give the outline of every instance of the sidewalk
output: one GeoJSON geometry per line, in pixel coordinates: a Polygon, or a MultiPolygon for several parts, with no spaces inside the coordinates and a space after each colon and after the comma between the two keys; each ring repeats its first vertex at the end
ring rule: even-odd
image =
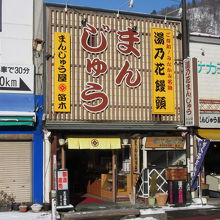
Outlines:
{"type": "MultiPolygon", "coordinates": [[[[62,213],[61,219],[90,219],[88,218],[98,219],[98,217],[109,217],[109,219],[117,219],[113,217],[115,216],[119,217],[119,219],[123,216],[129,216],[129,220],[133,219],[138,220],[138,219],[145,220],[166,220],[167,216],[166,212],[181,210],[204,209],[211,209],[216,207],[220,207],[220,198],[209,198],[207,204],[196,204],[198,205],[192,204],[187,204],[187,206],[181,207],[173,207],[169,206],[159,207],[150,208],[143,204],[134,206],[132,206],[128,203],[123,203],[115,204],[111,203],[107,204],[93,204],[81,205],[77,207],[75,212],[68,212],[62,213]]],[[[8,212],[0,212],[0,220],[51,220],[51,212],[44,212],[34,213],[30,211],[24,213],[16,211],[12,211],[8,212]]]]}
{"type": "Polygon", "coordinates": [[[14,211],[10,211],[8,212],[0,212],[0,220],[51,220],[51,213],[49,212],[45,212],[33,213],[32,211],[24,212],[14,211]]]}

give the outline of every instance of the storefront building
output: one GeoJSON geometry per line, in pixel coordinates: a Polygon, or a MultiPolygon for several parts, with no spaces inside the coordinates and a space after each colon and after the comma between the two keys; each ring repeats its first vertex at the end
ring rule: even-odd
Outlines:
{"type": "MultiPolygon", "coordinates": [[[[201,33],[192,33],[190,36],[190,57],[197,57],[197,65],[198,95],[198,102],[195,111],[197,111],[198,122],[196,124],[195,130],[195,134],[194,138],[197,143],[201,140],[209,140],[210,142],[209,146],[207,150],[201,170],[199,182],[200,182],[200,185],[205,184],[210,184],[210,190],[214,191],[218,191],[216,186],[212,184],[213,180],[216,179],[220,172],[219,169],[219,156],[220,124],[220,98],[219,91],[220,81],[219,72],[220,66],[219,62],[220,54],[219,50],[220,46],[220,37],[218,36],[199,34],[201,33]],[[209,176],[213,173],[212,177],[209,176]]],[[[194,164],[199,150],[195,149],[194,148],[194,152],[191,153],[194,154],[194,164]]]]}
{"type": "Polygon", "coordinates": [[[90,194],[113,201],[129,200],[134,203],[137,195],[144,198],[149,197],[150,180],[152,168],[157,173],[159,190],[166,192],[168,183],[165,178],[165,169],[171,166],[186,166],[186,146],[185,135],[180,129],[184,123],[183,92],[181,21],[177,19],[164,22],[164,18],[138,14],[68,6],[65,11],[62,5],[46,4],[46,37],[48,58],[46,64],[45,96],[46,114],[45,126],[48,132],[49,138],[45,139],[48,150],[46,164],[51,159],[50,188],[47,181],[45,195],[49,194],[50,189],[62,187],[62,183],[56,180],[56,170],[67,168],[69,173],[69,184],[70,202],[75,205],[78,197],[90,194]]]}
{"type": "Polygon", "coordinates": [[[14,0],[1,0],[2,17],[1,24],[1,52],[0,75],[0,158],[0,189],[7,193],[13,194],[16,202],[32,202],[43,203],[43,140],[42,129],[43,101],[42,95],[35,95],[34,90],[34,81],[35,73],[33,61],[33,1],[25,0],[19,4],[14,0]]]}

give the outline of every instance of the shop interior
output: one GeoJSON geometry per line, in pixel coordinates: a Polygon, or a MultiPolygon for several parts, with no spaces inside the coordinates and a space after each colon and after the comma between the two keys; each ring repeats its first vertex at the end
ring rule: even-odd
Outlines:
{"type": "MultiPolygon", "coordinates": [[[[69,173],[69,184],[70,202],[73,204],[80,203],[85,196],[91,196],[94,198],[98,198],[104,201],[112,201],[114,196],[113,195],[113,185],[115,180],[116,185],[116,195],[118,199],[121,196],[127,196],[128,198],[130,181],[129,175],[130,171],[130,154],[129,145],[119,150],[96,150],[84,149],[76,150],[68,149],[66,152],[66,167],[69,173]],[[113,166],[111,165],[115,163],[117,169],[113,171],[113,166]],[[115,179],[113,177],[113,172],[118,173],[115,175],[115,179]]],[[[95,200],[90,200],[95,202],[95,200]]]]}
{"type": "Polygon", "coordinates": [[[147,150],[147,168],[151,174],[153,170],[157,170],[157,179],[157,183],[161,190],[165,192],[169,191],[168,190],[168,183],[164,181],[166,178],[165,172],[162,170],[169,168],[182,168],[186,167],[186,152],[183,148],[183,150],[147,150]]]}
{"type": "Polygon", "coordinates": [[[212,141],[211,140],[210,145],[206,153],[204,160],[203,172],[201,173],[202,189],[202,196],[207,196],[216,198],[220,198],[220,187],[219,189],[220,183],[220,159],[219,161],[220,155],[220,142],[212,141]]]}
{"type": "Polygon", "coordinates": [[[167,167],[178,166],[186,166],[186,151],[184,150],[148,150],[147,153],[147,163],[148,167],[167,168],[167,167]]]}
{"type": "Polygon", "coordinates": [[[220,175],[220,142],[211,142],[206,154],[204,161],[205,172],[205,176],[211,174],[216,174],[220,175]]]}

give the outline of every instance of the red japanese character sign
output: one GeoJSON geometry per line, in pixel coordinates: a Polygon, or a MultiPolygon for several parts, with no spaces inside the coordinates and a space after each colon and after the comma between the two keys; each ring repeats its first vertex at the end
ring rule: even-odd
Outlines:
{"type": "Polygon", "coordinates": [[[135,30],[134,32],[131,28],[127,28],[127,30],[125,31],[118,31],[117,33],[119,42],[118,42],[117,46],[117,50],[121,53],[125,55],[134,54],[138,59],[141,55],[140,52],[135,48],[135,44],[140,43],[140,40],[139,35],[135,30]]]}
{"type": "Polygon", "coordinates": [[[81,96],[82,100],[86,102],[87,103],[83,103],[84,108],[90,112],[95,113],[101,112],[105,110],[108,106],[109,102],[108,96],[102,91],[102,86],[96,83],[88,82],[86,84],[87,88],[82,91],[81,96]],[[91,102],[96,101],[97,101],[98,104],[94,104],[91,102]]]}
{"type": "Polygon", "coordinates": [[[121,69],[118,75],[117,76],[115,81],[117,85],[121,85],[124,80],[125,80],[126,85],[129,87],[134,88],[139,86],[142,80],[141,76],[138,70],[136,70],[136,78],[134,81],[133,79],[135,75],[133,71],[129,70],[130,65],[129,61],[125,61],[125,63],[123,67],[121,69]]]}
{"type": "Polygon", "coordinates": [[[86,69],[88,73],[93,75],[93,77],[98,77],[102,74],[105,74],[107,71],[107,67],[108,69],[106,62],[103,61],[98,58],[96,58],[92,60],[88,58],[87,59],[87,63],[86,68],[88,69],[86,69]]]}
{"type": "MultiPolygon", "coordinates": [[[[96,46],[90,45],[89,44],[89,38],[97,35],[97,29],[93,27],[93,26],[88,23],[87,22],[86,27],[83,28],[83,33],[81,39],[81,44],[84,49],[88,52],[93,53],[100,53],[106,50],[107,46],[108,46],[106,38],[103,32],[100,33],[100,44],[96,46]]],[[[105,28],[106,30],[106,25],[105,28]]]]}
{"type": "MultiPolygon", "coordinates": [[[[87,23],[82,32],[81,41],[81,45],[83,49],[87,52],[92,54],[96,54],[96,58],[86,58],[86,72],[94,78],[98,78],[102,77],[107,74],[111,74],[111,72],[108,72],[109,68],[107,63],[98,56],[102,53],[105,53],[108,47],[107,39],[104,33],[105,31],[107,34],[111,31],[108,25],[103,24],[99,30],[92,26],[91,24],[87,23]]],[[[103,86],[96,82],[86,82],[86,87],[81,93],[81,99],[83,102],[82,106],[88,111],[92,113],[98,113],[102,112],[108,108],[109,102],[109,98],[107,94],[103,91],[103,86]]],[[[127,30],[121,31],[117,31],[117,34],[119,42],[116,46],[116,50],[123,55],[133,55],[138,58],[142,55],[140,53],[136,47],[140,42],[139,34],[135,30],[135,32],[130,28],[125,29],[127,30]]],[[[142,79],[141,75],[139,71],[135,69],[133,70],[129,61],[126,59],[123,65],[115,78],[115,85],[119,86],[123,83],[130,88],[134,88],[138,87],[142,83],[142,79]]]]}

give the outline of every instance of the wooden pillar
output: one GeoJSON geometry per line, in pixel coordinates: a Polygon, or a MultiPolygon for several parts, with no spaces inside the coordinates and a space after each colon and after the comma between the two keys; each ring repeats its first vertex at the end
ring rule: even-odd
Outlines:
{"type": "Polygon", "coordinates": [[[136,192],[136,185],[138,177],[138,173],[140,172],[139,167],[139,154],[140,138],[132,138],[131,141],[131,203],[134,204],[135,204],[136,192]]]}
{"type": "Polygon", "coordinates": [[[131,145],[130,147],[131,157],[130,166],[130,170],[131,176],[130,174],[131,180],[130,179],[131,183],[131,199],[130,197],[131,203],[134,199],[133,190],[134,183],[133,181],[134,177],[133,179],[134,171],[134,155],[133,150],[135,142],[135,141],[132,137],[131,141],[131,145]]]}
{"type": "Polygon", "coordinates": [[[113,182],[112,180],[113,194],[113,202],[116,202],[117,198],[117,159],[116,150],[112,150],[112,178],[113,182]]]}
{"type": "Polygon", "coordinates": [[[54,174],[54,161],[55,163],[54,158],[54,154],[56,157],[57,153],[57,136],[53,136],[53,139],[51,149],[51,188],[52,190],[56,188],[55,181],[56,176],[54,174]]]}
{"type": "Polygon", "coordinates": [[[62,169],[66,168],[66,157],[65,146],[62,146],[61,151],[61,165],[62,169]]]}

